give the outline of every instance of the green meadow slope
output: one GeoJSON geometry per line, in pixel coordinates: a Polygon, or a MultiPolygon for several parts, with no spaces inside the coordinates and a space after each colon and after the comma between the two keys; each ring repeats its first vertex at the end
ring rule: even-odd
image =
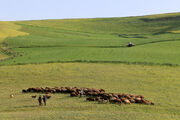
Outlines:
{"type": "Polygon", "coordinates": [[[110,62],[129,63],[152,64],[157,64],[180,65],[180,49],[179,45],[180,41],[180,33],[179,35],[180,27],[180,13],[175,13],[173,14],[167,14],[150,16],[138,17],[112,18],[83,19],[55,20],[24,21],[12,22],[12,23],[22,28],[19,30],[26,33],[30,35],[27,35],[7,38],[2,44],[8,46],[10,50],[18,54],[15,58],[1,63],[2,64],[18,64],[39,63],[62,62],[71,62],[75,61],[84,62],[110,62]],[[130,48],[125,47],[128,42],[132,41],[137,46],[130,48]]]}
{"type": "Polygon", "coordinates": [[[93,63],[95,64],[85,63],[52,63],[50,64],[41,64],[35,65],[31,64],[27,65],[3,66],[0,67],[0,91],[1,100],[0,105],[0,120],[49,120],[51,119],[56,120],[64,119],[63,120],[108,120],[180,120],[180,112],[179,110],[180,106],[179,97],[180,89],[179,90],[180,82],[180,67],[160,66],[127,65],[119,64],[101,64],[93,63]],[[104,88],[108,92],[135,94],[141,94],[147,99],[154,102],[155,106],[132,104],[128,105],[122,104],[123,105],[115,104],[99,104],[96,102],[92,102],[86,101],[86,98],[72,97],[68,94],[53,94],[51,99],[47,101],[47,107],[38,107],[38,100],[30,98],[33,95],[38,95],[37,93],[23,94],[20,91],[24,88],[40,86],[44,87],[48,86],[52,87],[57,86],[71,86],[97,88],[104,88]],[[15,98],[10,100],[9,96],[10,94],[14,94],[15,98]]]}
{"type": "Polygon", "coordinates": [[[13,22],[0,22],[0,97],[0,120],[61,120],[127,120],[180,120],[180,95],[180,76],[180,13],[172,13],[170,14],[155,15],[136,17],[114,18],[80,19],[54,20],[15,21],[13,22]],[[22,94],[21,90],[25,88],[34,87],[45,87],[47,86],[51,87],[58,86],[71,86],[97,88],[102,88],[109,92],[133,94],[141,94],[147,99],[155,103],[155,106],[135,104],[126,105],[112,104],[99,104],[96,102],[89,102],[85,100],[87,98],[72,98],[67,94],[53,94],[51,99],[47,101],[47,106],[39,107],[37,100],[30,97],[33,95],[40,95],[35,93],[22,94]],[[132,42],[137,45],[133,47],[126,47],[127,42],[132,42]],[[9,97],[10,93],[16,97],[12,99],[9,97]]]}

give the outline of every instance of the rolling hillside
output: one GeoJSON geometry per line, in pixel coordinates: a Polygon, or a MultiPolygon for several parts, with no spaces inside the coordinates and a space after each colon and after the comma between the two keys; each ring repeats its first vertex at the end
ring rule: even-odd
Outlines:
{"type": "Polygon", "coordinates": [[[169,14],[155,15],[135,17],[113,18],[79,19],[49,20],[18,21],[8,22],[0,22],[0,92],[0,120],[66,120],[180,120],[180,95],[179,97],[180,76],[180,13],[171,13],[169,14]],[[32,98],[32,95],[44,95],[41,93],[22,93],[22,89],[26,89],[30,87],[48,87],[62,86],[98,88],[102,88],[109,92],[142,95],[149,100],[155,103],[155,105],[129,104],[98,104],[98,102],[92,102],[86,101],[86,97],[70,97],[69,94],[52,94],[52,98],[47,100],[47,106],[38,106],[38,100],[32,98]],[[136,45],[133,47],[126,47],[128,42],[132,42],[136,45]],[[13,94],[14,98],[8,97],[13,94]]]}
{"type": "MultiPolygon", "coordinates": [[[[19,27],[21,32],[26,33],[26,35],[16,37],[10,36],[3,41],[2,45],[7,46],[12,51],[19,54],[13,59],[0,63],[2,64],[16,64],[39,63],[64,62],[72,62],[76,61],[83,62],[108,62],[127,63],[150,64],[155,64],[180,65],[180,58],[179,56],[180,52],[179,48],[180,36],[179,32],[180,28],[180,13],[173,13],[175,14],[156,15],[152,16],[136,17],[114,18],[81,19],[53,20],[25,21],[11,22],[11,24],[19,27]],[[137,46],[130,48],[125,47],[128,42],[132,41],[137,46]]],[[[14,35],[17,34],[16,31],[12,31],[14,35]]]]}

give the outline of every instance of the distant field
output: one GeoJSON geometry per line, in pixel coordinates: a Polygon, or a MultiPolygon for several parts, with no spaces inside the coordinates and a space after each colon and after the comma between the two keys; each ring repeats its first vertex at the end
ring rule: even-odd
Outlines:
{"type": "Polygon", "coordinates": [[[16,119],[27,120],[38,119],[47,120],[52,119],[57,120],[61,119],[68,120],[74,119],[75,120],[80,120],[84,119],[89,120],[93,119],[98,120],[102,119],[109,120],[135,120],[133,119],[142,120],[165,120],[180,120],[180,113],[179,109],[180,105],[179,101],[180,97],[179,95],[180,91],[179,87],[180,83],[179,79],[180,77],[180,67],[152,66],[133,65],[113,64],[96,64],[74,63],[54,63],[52,64],[30,65],[6,66],[1,66],[0,69],[1,76],[0,77],[0,94],[1,98],[0,109],[0,119],[5,120],[12,120],[16,119]],[[48,100],[47,106],[41,108],[37,106],[38,102],[30,97],[36,94],[22,94],[21,92],[22,88],[35,87],[39,86],[44,87],[48,86],[52,87],[57,86],[71,86],[84,87],[103,88],[107,90],[107,92],[114,92],[123,93],[140,94],[144,96],[149,100],[154,102],[156,106],[141,105],[133,104],[129,105],[103,104],[98,104],[95,102],[89,102],[85,101],[85,97],[81,99],[77,98],[70,98],[68,94],[65,95],[61,94],[56,94],[52,96],[52,99],[48,100]],[[9,96],[10,94],[14,94],[15,98],[10,100],[9,96]]]}
{"type": "Polygon", "coordinates": [[[1,65],[8,64],[17,64],[36,63],[59,62],[79,61],[94,62],[112,62],[114,61],[122,63],[154,64],[180,65],[179,52],[179,48],[180,34],[177,32],[180,28],[179,13],[174,13],[176,14],[159,15],[140,17],[114,18],[83,19],[61,20],[49,20],[29,21],[25,21],[11,22],[22,28],[19,30],[29,34],[25,36],[11,37],[6,39],[3,43],[3,45],[7,45],[10,49],[18,54],[16,58],[0,63],[1,65]],[[137,45],[132,48],[125,48],[126,44],[130,41],[137,45]]]}
{"type": "Polygon", "coordinates": [[[130,48],[123,47],[121,48],[111,48],[89,47],[46,47],[24,48],[18,48],[14,49],[15,52],[19,52],[22,53],[22,56],[19,56],[11,60],[4,62],[4,64],[14,64],[19,63],[17,64],[38,63],[45,63],[49,62],[50,63],[55,61],[60,62],[71,62],[76,61],[83,62],[106,62],[119,63],[117,62],[124,63],[134,63],[151,64],[149,65],[156,64],[164,64],[179,65],[180,63],[180,41],[175,41],[173,42],[154,43],[152,44],[142,45],[130,48]]]}

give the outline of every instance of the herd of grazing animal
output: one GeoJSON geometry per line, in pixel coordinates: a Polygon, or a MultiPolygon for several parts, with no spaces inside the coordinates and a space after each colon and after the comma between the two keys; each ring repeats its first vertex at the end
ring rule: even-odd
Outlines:
{"type": "MultiPolygon", "coordinates": [[[[98,103],[108,103],[106,102],[113,103],[117,103],[121,104],[122,103],[129,104],[134,103],[150,105],[154,105],[154,103],[147,100],[141,95],[124,94],[116,93],[106,93],[104,89],[86,88],[82,88],[72,87],[74,88],[68,87],[56,87],[52,88],[48,87],[45,88],[39,87],[35,88],[28,88],[27,90],[25,89],[22,90],[23,93],[29,93],[33,92],[40,93],[46,93],[47,97],[48,98],[52,97],[49,95],[52,93],[66,93],[70,94],[71,97],[76,97],[80,96],[81,91],[83,91],[83,95],[88,97],[86,99],[86,100],[91,101],[98,101],[98,103]]],[[[32,97],[34,97],[33,95],[32,97]]]]}

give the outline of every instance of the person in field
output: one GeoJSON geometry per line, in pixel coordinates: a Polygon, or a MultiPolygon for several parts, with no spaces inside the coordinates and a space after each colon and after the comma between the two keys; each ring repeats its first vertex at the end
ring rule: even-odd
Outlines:
{"type": "Polygon", "coordinates": [[[43,101],[45,106],[46,106],[47,96],[45,95],[43,95],[43,101]]]}
{"type": "Polygon", "coordinates": [[[82,97],[84,93],[83,89],[81,89],[80,93],[80,97],[82,97]]]}
{"type": "Polygon", "coordinates": [[[42,104],[42,99],[41,94],[38,99],[39,105],[40,107],[42,104]]]}

